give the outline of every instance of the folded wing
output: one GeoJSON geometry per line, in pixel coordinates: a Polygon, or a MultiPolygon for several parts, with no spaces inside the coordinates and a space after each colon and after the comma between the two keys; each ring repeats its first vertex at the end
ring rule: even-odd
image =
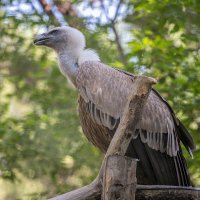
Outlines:
{"type": "MultiPolygon", "coordinates": [[[[83,63],[80,67],[77,78],[77,86],[80,92],[80,94],[86,103],[89,111],[92,118],[97,124],[105,126],[111,130],[115,129],[117,125],[125,107],[130,90],[133,83],[134,77],[121,72],[113,68],[96,61],[88,61],[83,63]]],[[[161,152],[165,152],[171,156],[176,156],[179,149],[178,141],[175,123],[171,111],[168,107],[158,95],[152,90],[149,96],[146,104],[143,111],[142,118],[137,127],[138,131],[133,134],[133,138],[137,138],[139,134],[143,143],[147,143],[150,148],[157,150],[161,152]]]]}

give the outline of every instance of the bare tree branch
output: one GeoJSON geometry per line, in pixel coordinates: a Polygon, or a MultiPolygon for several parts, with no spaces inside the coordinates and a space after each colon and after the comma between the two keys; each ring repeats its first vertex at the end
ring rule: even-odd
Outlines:
{"type": "Polygon", "coordinates": [[[200,188],[186,187],[175,186],[157,185],[137,185],[136,198],[138,200],[147,200],[151,199],[158,200],[164,200],[162,199],[169,200],[190,200],[200,200],[200,188]]]}
{"type": "MultiPolygon", "coordinates": [[[[65,1],[60,1],[54,0],[52,5],[50,4],[45,0],[38,0],[38,1],[42,7],[44,11],[49,17],[53,24],[53,25],[58,26],[63,26],[62,21],[65,20],[63,21],[73,27],[79,27],[80,25],[80,23],[77,17],[77,13],[72,4],[71,0],[65,1]],[[56,16],[55,12],[58,12],[61,17],[61,19],[60,19],[56,16]],[[72,17],[68,22],[66,19],[66,17],[72,17]],[[53,7],[56,8],[56,11],[53,10],[53,7]]],[[[82,24],[81,25],[82,27],[82,24]]]]}
{"type": "Polygon", "coordinates": [[[116,45],[118,50],[119,56],[120,59],[122,63],[126,66],[128,64],[127,59],[125,55],[124,51],[120,42],[120,38],[118,32],[116,28],[116,22],[119,12],[121,5],[123,1],[124,0],[120,0],[117,6],[115,14],[113,19],[111,19],[108,15],[108,13],[106,9],[104,4],[104,0],[99,1],[101,2],[101,6],[102,10],[103,11],[105,16],[106,16],[106,18],[111,25],[111,28],[114,34],[115,38],[116,45]]]}
{"type": "Polygon", "coordinates": [[[118,16],[120,7],[121,7],[121,5],[123,2],[123,0],[120,0],[117,6],[114,18],[113,17],[112,21],[115,22],[118,16]]]}
{"type": "Polygon", "coordinates": [[[60,26],[61,25],[54,14],[52,10],[52,6],[49,4],[48,4],[46,0],[38,0],[38,1],[42,7],[44,11],[49,17],[52,22],[55,26],[60,26]]]}
{"type": "Polygon", "coordinates": [[[124,51],[120,42],[120,40],[118,32],[115,26],[115,23],[113,23],[112,22],[111,27],[115,36],[115,40],[119,54],[120,59],[125,66],[128,64],[127,59],[124,53],[124,51]]]}
{"type": "Polygon", "coordinates": [[[57,6],[59,11],[65,16],[77,16],[76,10],[75,10],[71,1],[71,0],[64,1],[60,1],[54,0],[55,5],[57,6]]]}

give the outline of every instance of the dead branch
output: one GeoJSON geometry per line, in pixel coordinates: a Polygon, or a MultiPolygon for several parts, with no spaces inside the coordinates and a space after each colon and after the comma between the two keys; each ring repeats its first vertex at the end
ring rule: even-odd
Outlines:
{"type": "Polygon", "coordinates": [[[103,177],[103,186],[102,199],[105,200],[114,200],[119,199],[134,200],[135,198],[136,184],[137,180],[136,175],[137,160],[128,157],[116,155],[112,155],[114,156],[109,156],[106,161],[105,169],[103,177]]]}
{"type": "Polygon", "coordinates": [[[58,21],[55,15],[52,10],[52,5],[51,5],[45,0],[38,0],[38,1],[46,14],[47,14],[52,22],[55,26],[61,26],[60,22],[58,21]]]}
{"type": "Polygon", "coordinates": [[[200,200],[200,188],[186,187],[174,186],[170,186],[152,185],[137,185],[136,198],[138,200],[147,200],[151,199],[156,200],[200,200]]]}
{"type": "Polygon", "coordinates": [[[119,1],[117,6],[116,9],[114,16],[112,19],[109,17],[108,13],[104,4],[104,0],[99,1],[101,2],[101,8],[104,13],[105,16],[108,22],[109,24],[110,22],[110,27],[112,30],[115,37],[115,40],[118,51],[119,57],[122,63],[126,66],[127,66],[128,62],[127,64],[127,59],[124,52],[123,48],[120,41],[120,37],[118,32],[116,28],[116,21],[119,14],[119,11],[121,6],[123,2],[123,0],[121,0],[119,1]]]}

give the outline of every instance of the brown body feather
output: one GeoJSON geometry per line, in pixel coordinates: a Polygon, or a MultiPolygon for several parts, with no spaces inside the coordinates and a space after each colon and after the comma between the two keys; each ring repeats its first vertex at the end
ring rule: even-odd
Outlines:
{"type": "Polygon", "coordinates": [[[80,96],[78,101],[79,105],[78,109],[79,113],[80,120],[83,131],[83,132],[87,138],[91,143],[97,147],[103,152],[105,153],[115,132],[114,130],[110,130],[106,127],[98,124],[93,121],[88,110],[87,104],[85,102],[81,96],[80,96]]]}
{"type": "MultiPolygon", "coordinates": [[[[139,159],[137,171],[137,178],[138,184],[149,184],[156,185],[154,184],[165,185],[178,185],[187,186],[191,185],[189,177],[186,166],[185,160],[180,149],[177,156],[173,157],[150,148],[147,144],[142,142],[139,135],[136,139],[132,140],[127,151],[126,155],[135,158],[139,159]]],[[[97,147],[103,152],[105,153],[116,130],[109,130],[106,126],[100,125],[93,121],[89,111],[88,106],[84,100],[80,95],[79,100],[79,109],[78,107],[79,112],[80,120],[83,131],[85,135],[90,142],[97,147]]]]}

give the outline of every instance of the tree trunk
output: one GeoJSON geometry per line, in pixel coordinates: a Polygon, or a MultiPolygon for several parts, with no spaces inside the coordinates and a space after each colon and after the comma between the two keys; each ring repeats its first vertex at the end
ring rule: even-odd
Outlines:
{"type": "Polygon", "coordinates": [[[103,186],[102,199],[105,200],[119,200],[123,199],[128,200],[135,200],[136,182],[137,182],[136,177],[136,172],[137,160],[122,156],[115,155],[113,156],[109,156],[107,159],[104,173],[103,178],[103,186]]]}

